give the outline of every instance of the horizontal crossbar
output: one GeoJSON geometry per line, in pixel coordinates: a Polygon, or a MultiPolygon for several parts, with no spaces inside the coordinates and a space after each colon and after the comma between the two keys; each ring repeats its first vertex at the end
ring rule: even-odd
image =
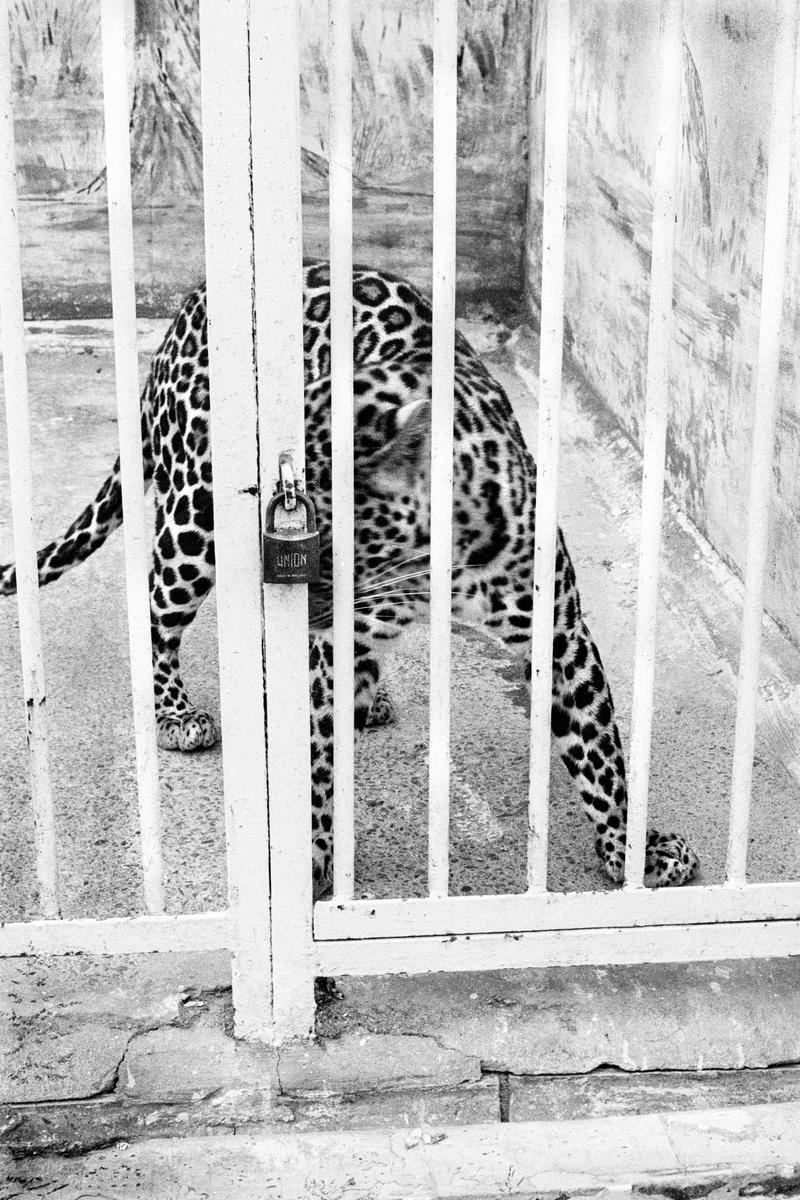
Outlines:
{"type": "Polygon", "coordinates": [[[143,916],[126,918],[50,920],[11,922],[0,925],[0,956],[86,954],[104,955],[138,953],[216,950],[232,947],[234,929],[230,914],[226,912],[207,912],[198,914],[143,916]]]}
{"type": "Polygon", "coordinates": [[[577,929],[429,937],[377,938],[357,941],[317,942],[316,974],[335,977],[531,968],[729,960],[795,956],[800,954],[800,920],[577,929]]]}
{"type": "Polygon", "coordinates": [[[800,881],[731,886],[708,886],[669,890],[638,889],[603,892],[559,893],[407,899],[368,900],[318,903],[315,908],[314,933],[318,941],[407,937],[526,932],[649,926],[672,926],[696,922],[704,924],[800,919],[800,881]]]}

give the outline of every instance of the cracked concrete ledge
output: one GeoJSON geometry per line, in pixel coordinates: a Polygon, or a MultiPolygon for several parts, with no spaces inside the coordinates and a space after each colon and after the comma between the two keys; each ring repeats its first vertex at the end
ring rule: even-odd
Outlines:
{"type": "Polygon", "coordinates": [[[280,1200],[344,1200],[345,1195],[372,1200],[491,1199],[515,1195],[519,1200],[579,1198],[663,1197],[667,1200],[725,1200],[755,1195],[800,1195],[800,1103],[753,1107],[577,1121],[360,1131],[269,1133],[121,1143],[78,1158],[44,1157],[9,1163],[6,1188],[0,1187],[0,1200],[27,1194],[29,1186],[39,1195],[58,1194],[60,1200],[76,1200],[87,1195],[112,1195],[118,1200],[146,1196],[151,1200],[200,1195],[209,1200],[273,1196],[280,1200]]]}
{"type": "Polygon", "coordinates": [[[384,1035],[410,1035],[423,1032],[441,1047],[478,1058],[484,1068],[519,1075],[573,1075],[610,1065],[626,1071],[694,1071],[757,1068],[800,1062],[800,958],[754,961],[540,969],[338,980],[340,997],[325,1005],[317,1014],[317,1034],[322,1039],[335,1039],[354,1028],[384,1035]]]}
{"type": "Polygon", "coordinates": [[[125,1056],[134,1040],[150,1031],[171,1028],[188,1028],[201,1022],[223,1030],[230,1030],[230,967],[228,954],[187,952],[172,955],[96,957],[83,955],[9,958],[0,962],[0,1102],[38,1102],[75,1100],[105,1095],[115,1090],[125,1056]]]}
{"type": "Polygon", "coordinates": [[[426,1121],[434,1124],[501,1120],[497,1078],[483,1078],[479,1059],[422,1035],[382,1035],[351,1029],[330,1040],[271,1047],[234,1040],[228,964],[223,955],[186,955],[110,959],[70,958],[6,960],[0,967],[3,996],[0,1033],[0,1142],[17,1154],[38,1154],[50,1149],[74,1153],[124,1137],[183,1136],[216,1130],[281,1125],[407,1125],[426,1121]]]}
{"type": "Polygon", "coordinates": [[[227,961],[215,955],[163,956],[126,959],[26,959],[6,962],[0,1074],[0,1141],[17,1155],[80,1151],[124,1138],[182,1136],[268,1127],[339,1128],[496,1123],[800,1100],[800,1023],[800,964],[799,960],[517,971],[339,981],[340,995],[319,1007],[316,1040],[276,1048],[233,1040],[227,961]]]}
{"type": "Polygon", "coordinates": [[[167,1103],[207,1098],[233,1088],[302,1097],[454,1086],[477,1081],[486,1070],[517,1075],[574,1075],[610,1065],[625,1071],[702,1071],[768,1067],[800,1062],[800,959],[536,970],[340,980],[340,995],[319,1007],[316,1041],[274,1049],[233,1040],[228,964],[224,956],[187,954],[95,960],[82,957],[6,960],[0,967],[0,1028],[0,1103],[74,1101],[113,1094],[133,1102],[167,1103]]]}
{"type": "Polygon", "coordinates": [[[189,1027],[172,1025],[132,1035],[114,1072],[112,1082],[104,1092],[88,1097],[0,1105],[0,1144],[20,1157],[47,1152],[76,1153],[127,1138],[177,1136],[287,1124],[299,1128],[431,1125],[501,1121],[498,1077],[483,1075],[478,1059],[441,1047],[430,1037],[381,1036],[354,1030],[331,1042],[290,1043],[278,1048],[236,1041],[218,1026],[199,1024],[189,1027]]]}

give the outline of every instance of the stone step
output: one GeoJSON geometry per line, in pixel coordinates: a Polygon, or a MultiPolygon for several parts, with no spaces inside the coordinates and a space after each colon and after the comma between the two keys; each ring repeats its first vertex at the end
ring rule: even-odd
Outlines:
{"type": "Polygon", "coordinates": [[[793,1194],[800,1190],[800,1103],[795,1103],[573,1121],[342,1132],[281,1132],[121,1143],[80,1157],[40,1157],[8,1162],[8,1183],[0,1189],[0,1200],[34,1192],[70,1200],[89,1195],[158,1200],[201,1195],[208,1200],[264,1200],[400,1200],[479,1200],[513,1196],[525,1200],[592,1195],[687,1197],[713,1195],[717,1200],[750,1195],[793,1194]]]}

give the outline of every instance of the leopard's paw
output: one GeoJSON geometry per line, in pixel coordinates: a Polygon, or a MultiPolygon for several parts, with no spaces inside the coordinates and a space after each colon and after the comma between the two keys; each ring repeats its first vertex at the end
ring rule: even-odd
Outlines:
{"type": "Polygon", "coordinates": [[[683,837],[675,833],[661,834],[651,829],[648,833],[645,869],[648,880],[658,887],[683,885],[691,881],[697,873],[699,866],[699,861],[694,851],[683,837]]]}
{"type": "Polygon", "coordinates": [[[160,748],[190,752],[210,747],[219,740],[219,734],[214,720],[207,712],[197,709],[192,709],[183,714],[166,714],[157,718],[157,741],[160,748]]]}
{"type": "Polygon", "coordinates": [[[367,729],[378,728],[396,723],[397,717],[396,710],[391,695],[385,685],[381,683],[377,689],[365,725],[367,729]]]}
{"type": "Polygon", "coordinates": [[[605,874],[616,884],[620,884],[624,881],[625,865],[625,852],[624,841],[610,845],[605,845],[602,838],[597,838],[595,844],[595,848],[602,861],[602,867],[605,874]]]}

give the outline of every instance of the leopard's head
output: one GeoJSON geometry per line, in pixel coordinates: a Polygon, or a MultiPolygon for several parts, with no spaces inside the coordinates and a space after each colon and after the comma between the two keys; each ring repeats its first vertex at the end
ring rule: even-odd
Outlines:
{"type": "MultiPolygon", "coordinates": [[[[384,391],[384,398],[374,397],[358,408],[355,454],[355,555],[356,607],[358,611],[380,613],[380,620],[392,622],[395,602],[404,603],[415,592],[426,591],[430,521],[430,399],[426,397],[404,401],[384,391]]],[[[322,530],[322,578],[311,597],[311,616],[314,627],[323,628],[331,619],[332,601],[330,560],[331,550],[330,530],[322,530]]]]}

